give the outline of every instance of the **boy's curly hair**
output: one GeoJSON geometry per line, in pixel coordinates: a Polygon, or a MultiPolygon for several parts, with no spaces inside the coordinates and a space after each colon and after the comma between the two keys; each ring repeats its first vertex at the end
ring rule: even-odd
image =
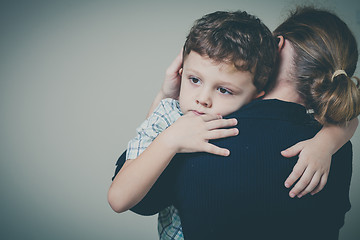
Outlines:
{"type": "Polygon", "coordinates": [[[273,72],[277,59],[277,44],[270,30],[258,18],[243,11],[228,12],[226,11],[219,11],[205,15],[195,22],[188,35],[184,46],[183,59],[192,51],[196,52],[202,56],[206,56],[218,63],[233,64],[235,68],[241,71],[249,71],[254,74],[254,84],[258,92],[265,90],[269,87],[270,83],[269,79],[273,72]]]}

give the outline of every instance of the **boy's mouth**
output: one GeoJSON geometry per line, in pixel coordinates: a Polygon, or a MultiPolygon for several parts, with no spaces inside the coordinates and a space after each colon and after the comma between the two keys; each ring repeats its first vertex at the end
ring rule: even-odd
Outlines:
{"type": "Polygon", "coordinates": [[[204,113],[196,111],[197,110],[192,110],[192,112],[199,116],[204,114],[204,113]]]}

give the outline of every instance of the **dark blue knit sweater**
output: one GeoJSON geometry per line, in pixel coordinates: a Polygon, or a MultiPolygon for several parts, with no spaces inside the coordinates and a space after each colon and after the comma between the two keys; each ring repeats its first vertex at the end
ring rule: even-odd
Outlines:
{"type": "MultiPolygon", "coordinates": [[[[174,205],[179,211],[184,234],[186,240],[219,239],[337,239],[339,229],[343,226],[345,213],[350,209],[349,194],[349,188],[352,170],[352,147],[350,142],[343,146],[333,157],[328,183],[321,192],[313,196],[306,196],[300,199],[292,199],[288,196],[289,190],[284,187],[284,183],[296,162],[297,158],[287,159],[281,156],[280,152],[300,141],[311,138],[319,131],[320,127],[306,112],[305,108],[297,104],[275,100],[256,100],[229,116],[237,118],[238,122],[239,136],[213,141],[216,145],[228,148],[232,154],[228,158],[205,153],[177,154],[144,199],[131,210],[144,216],[154,214],[168,205],[174,205]]],[[[124,153],[119,159],[116,174],[124,162],[124,153]]]]}

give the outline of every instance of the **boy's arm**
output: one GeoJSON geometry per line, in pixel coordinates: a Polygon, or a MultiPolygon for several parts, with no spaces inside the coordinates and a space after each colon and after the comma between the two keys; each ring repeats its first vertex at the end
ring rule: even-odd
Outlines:
{"type": "Polygon", "coordinates": [[[217,116],[204,115],[198,116],[191,112],[179,118],[175,123],[158,135],[145,151],[140,154],[136,159],[131,160],[127,160],[115,178],[109,189],[108,196],[108,201],[115,212],[122,212],[128,210],[139,202],[147,193],[170,162],[174,155],[181,152],[206,152],[226,156],[230,154],[227,149],[220,148],[208,142],[208,140],[228,137],[237,135],[239,131],[235,128],[229,129],[221,129],[223,128],[235,126],[237,122],[235,119],[221,119],[217,116]]]}
{"type": "Polygon", "coordinates": [[[139,202],[146,194],[169,163],[175,153],[168,149],[164,151],[165,148],[163,139],[160,134],[147,149],[135,159],[127,160],[126,161],[114,179],[108,192],[108,200],[110,205],[115,212],[123,212],[131,208],[139,202]]]}
{"type": "Polygon", "coordinates": [[[298,163],[294,167],[292,172],[286,180],[284,185],[288,188],[291,187],[300,177],[300,179],[289,193],[290,197],[298,196],[299,198],[311,192],[312,195],[321,191],[326,184],[330,168],[332,155],[338,151],[345,143],[349,141],[355,132],[358,125],[358,120],[356,117],[346,125],[341,126],[328,124],[324,125],[322,129],[318,132],[314,138],[300,142],[293,146],[281,152],[284,157],[291,157],[299,155],[298,163]]]}
{"type": "Polygon", "coordinates": [[[164,81],[161,89],[155,98],[151,106],[147,115],[147,117],[149,117],[161,100],[167,98],[177,99],[179,95],[180,88],[181,76],[179,72],[182,66],[182,49],[181,51],[173,61],[169,67],[167,68],[164,81]]]}

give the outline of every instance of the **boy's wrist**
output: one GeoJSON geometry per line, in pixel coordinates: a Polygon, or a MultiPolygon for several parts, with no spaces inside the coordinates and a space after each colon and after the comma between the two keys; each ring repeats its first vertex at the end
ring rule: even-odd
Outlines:
{"type": "Polygon", "coordinates": [[[164,148],[169,153],[174,155],[179,152],[179,148],[177,144],[175,143],[174,138],[169,133],[168,129],[167,129],[160,133],[156,139],[164,148]]]}

